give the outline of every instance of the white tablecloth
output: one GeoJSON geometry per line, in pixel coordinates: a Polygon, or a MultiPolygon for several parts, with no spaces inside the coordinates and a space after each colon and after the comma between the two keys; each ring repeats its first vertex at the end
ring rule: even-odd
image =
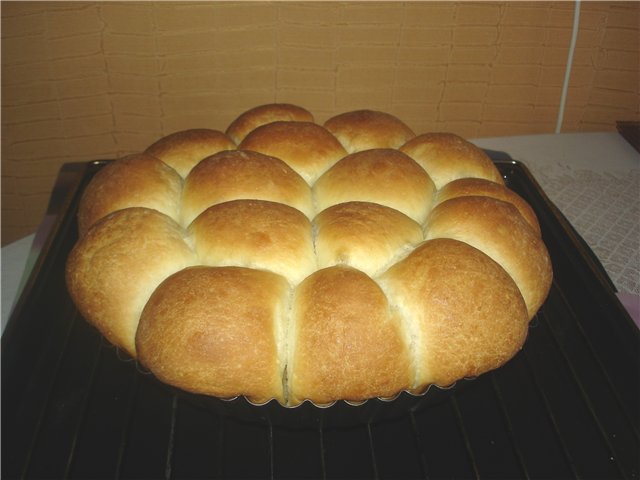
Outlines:
{"type": "Polygon", "coordinates": [[[15,301],[31,269],[25,269],[35,234],[32,234],[2,248],[0,260],[1,275],[2,311],[2,331],[3,331],[15,301]]]}
{"type": "MultiPolygon", "coordinates": [[[[483,148],[505,152],[528,167],[549,198],[563,213],[596,254],[619,291],[619,298],[640,326],[640,154],[616,132],[601,133],[554,134],[473,139],[474,143],[483,148]]],[[[1,266],[2,270],[2,326],[3,330],[15,300],[37,256],[37,247],[29,254],[35,235],[31,235],[2,248],[1,266]]]]}
{"type": "Polygon", "coordinates": [[[545,135],[481,139],[474,141],[480,147],[505,151],[528,167],[547,195],[562,212],[595,253],[619,291],[640,296],[640,154],[616,132],[605,133],[545,135]]]}

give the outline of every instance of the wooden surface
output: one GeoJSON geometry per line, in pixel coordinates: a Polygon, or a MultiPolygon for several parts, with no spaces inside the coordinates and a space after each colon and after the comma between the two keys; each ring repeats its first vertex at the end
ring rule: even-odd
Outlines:
{"type": "MultiPolygon", "coordinates": [[[[469,138],[547,133],[555,130],[572,29],[574,2],[352,2],[210,3],[168,2],[4,2],[2,10],[2,245],[33,231],[42,218],[57,171],[63,163],[115,157],[141,150],[162,135],[190,127],[224,128],[243,110],[261,103],[292,102],[311,110],[319,123],[338,113],[358,108],[372,108],[396,114],[417,132],[448,130],[469,138]]],[[[639,3],[635,2],[581,2],[580,23],[562,131],[615,131],[615,120],[638,120],[639,3]]]]}

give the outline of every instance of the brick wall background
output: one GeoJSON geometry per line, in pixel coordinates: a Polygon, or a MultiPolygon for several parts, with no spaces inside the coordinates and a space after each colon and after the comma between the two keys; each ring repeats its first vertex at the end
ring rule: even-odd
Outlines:
{"type": "MultiPolygon", "coordinates": [[[[556,124],[575,7],[572,2],[407,2],[302,3],[74,2],[2,2],[2,241],[3,245],[34,231],[42,218],[58,169],[63,163],[115,157],[141,150],[159,137],[184,128],[205,127],[222,130],[241,112],[260,103],[294,102],[312,111],[319,123],[340,112],[369,107],[398,115],[418,133],[433,130],[453,131],[467,138],[554,132],[556,124]]],[[[615,120],[639,120],[639,83],[640,4],[636,2],[583,2],[578,36],[562,132],[615,130],[615,120]]]]}

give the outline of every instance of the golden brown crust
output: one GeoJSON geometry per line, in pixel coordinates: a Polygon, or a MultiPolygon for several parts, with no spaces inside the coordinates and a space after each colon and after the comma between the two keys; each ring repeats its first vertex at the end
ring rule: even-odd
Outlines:
{"type": "Polygon", "coordinates": [[[210,267],[198,266],[179,271],[160,284],[149,300],[142,314],[136,340],[140,362],[163,381],[188,391],[227,398],[243,395],[259,404],[275,398],[283,403],[282,371],[284,366],[280,356],[283,328],[280,324],[283,311],[287,310],[288,284],[284,279],[273,273],[238,267],[210,267]]]}
{"type": "Polygon", "coordinates": [[[311,197],[311,190],[304,180],[282,160],[256,152],[239,151],[221,152],[203,160],[193,169],[185,181],[181,215],[183,225],[189,225],[196,217],[210,206],[235,199],[254,199],[278,202],[297,208],[310,218],[314,215],[311,197]]]}
{"type": "Polygon", "coordinates": [[[155,209],[166,214],[174,219],[178,218],[180,206],[180,197],[182,189],[182,179],[174,170],[155,157],[144,153],[130,155],[109,163],[96,174],[86,188],[79,204],[78,221],[80,236],[84,235],[89,228],[100,219],[115,211],[131,207],[143,207],[155,209]]]}
{"type": "Polygon", "coordinates": [[[279,158],[300,174],[309,184],[313,184],[319,176],[331,167],[347,153],[335,137],[327,130],[321,126],[310,122],[277,121],[261,126],[250,132],[240,144],[238,148],[242,150],[251,150],[279,158]]]}
{"type": "Polygon", "coordinates": [[[298,288],[295,295],[292,325],[296,340],[291,346],[288,366],[289,400],[294,405],[306,399],[311,399],[316,403],[325,404],[340,399],[356,401],[376,396],[391,396],[410,385],[412,375],[409,368],[408,352],[398,319],[391,312],[386,298],[376,283],[363,273],[352,268],[336,266],[321,270],[308,277],[298,288]]]}
{"type": "Polygon", "coordinates": [[[277,121],[289,121],[314,122],[314,117],[310,112],[300,106],[283,103],[275,103],[257,106],[244,112],[231,123],[225,132],[236,144],[240,144],[250,132],[263,125],[277,121]]]}
{"type": "Polygon", "coordinates": [[[535,314],[545,300],[552,281],[552,272],[550,258],[542,240],[523,218],[512,204],[488,197],[469,196],[450,199],[438,205],[431,213],[425,229],[426,239],[441,238],[450,238],[462,241],[479,249],[498,263],[511,275],[522,294],[531,318],[535,314]]]}
{"type": "Polygon", "coordinates": [[[226,135],[220,131],[208,129],[188,129],[170,134],[160,139],[147,148],[144,152],[158,158],[177,171],[181,177],[185,178],[193,167],[200,161],[205,158],[221,151],[236,150],[236,144],[226,135]]]}
{"type": "Polygon", "coordinates": [[[522,346],[527,335],[528,316],[524,301],[514,282],[502,268],[482,252],[464,243],[448,238],[424,242],[406,258],[389,269],[381,279],[381,283],[392,305],[402,316],[412,341],[412,350],[416,371],[414,387],[418,392],[431,384],[447,386],[464,377],[476,376],[499,366],[512,357],[522,346]]]}
{"type": "Polygon", "coordinates": [[[416,245],[423,240],[422,230],[419,224],[397,210],[379,204],[364,202],[346,202],[328,208],[317,215],[313,222],[317,232],[315,246],[319,269],[336,265],[346,265],[360,270],[371,276],[375,276],[416,245]]]}
{"type": "Polygon", "coordinates": [[[376,148],[398,148],[415,136],[414,132],[402,121],[389,113],[365,109],[348,112],[337,115],[326,121],[324,125],[340,142],[347,152],[351,153],[376,148]]]}
{"type": "Polygon", "coordinates": [[[405,154],[393,149],[371,149],[346,156],[318,179],[313,188],[317,211],[321,211],[331,206],[349,201],[374,202],[394,208],[420,223],[424,221],[431,207],[435,190],[433,183],[421,167],[405,154]]]}
{"type": "Polygon", "coordinates": [[[294,285],[299,283],[317,268],[313,244],[311,223],[307,217],[298,210],[280,203],[258,200],[236,200],[218,204],[209,208],[195,219],[189,229],[199,259],[202,264],[215,266],[232,265],[269,270],[285,277],[294,285]]]}
{"type": "Polygon", "coordinates": [[[183,239],[184,232],[172,219],[154,210],[143,208],[129,208],[112,213],[94,225],[74,247],[68,259],[66,267],[66,282],[71,296],[82,315],[100,331],[113,344],[122,348],[132,356],[136,355],[134,339],[141,312],[153,290],[164,278],[179,270],[195,263],[195,255],[183,239]]]}
{"type": "Polygon", "coordinates": [[[460,178],[483,178],[503,185],[503,179],[496,167],[486,153],[473,144],[454,134],[442,132],[420,134],[400,147],[401,151],[407,154],[423,167],[430,176],[438,189],[442,188],[447,183],[460,178]]]}
{"type": "Polygon", "coordinates": [[[486,196],[510,203],[516,207],[521,215],[538,235],[541,235],[539,223],[534,211],[528,203],[523,199],[517,193],[503,185],[483,179],[475,178],[462,178],[451,182],[447,184],[437,192],[436,198],[434,206],[452,198],[464,196],[486,196]]]}
{"type": "Polygon", "coordinates": [[[393,397],[404,389],[422,393],[432,383],[445,386],[465,376],[475,376],[504,364],[523,346],[528,323],[547,296],[552,282],[551,264],[534,211],[521,197],[507,188],[495,165],[481,149],[451,133],[430,133],[417,136],[393,115],[363,109],[336,116],[320,127],[307,110],[286,103],[257,106],[238,117],[226,130],[239,144],[238,149],[228,135],[209,129],[185,130],[159,140],[144,152],[111,163],[95,176],[83,195],[78,218],[81,237],[70,255],[65,274],[70,294],[82,315],[116,345],[140,359],[160,380],[188,391],[221,397],[245,396],[255,403],[276,399],[292,407],[307,399],[321,405],[341,399],[358,402],[374,397],[393,397]]]}

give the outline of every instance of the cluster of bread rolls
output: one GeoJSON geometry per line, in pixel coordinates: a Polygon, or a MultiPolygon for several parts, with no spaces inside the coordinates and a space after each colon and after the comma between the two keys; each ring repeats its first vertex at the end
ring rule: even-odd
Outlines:
{"type": "Polygon", "coordinates": [[[494,164],[482,150],[450,132],[415,135],[405,123],[390,114],[368,110],[345,112],[318,125],[309,110],[289,104],[269,104],[250,109],[233,121],[225,131],[195,129],[172,133],[140,152],[109,163],[96,174],[83,194],[78,213],[79,239],[68,259],[66,277],[68,289],[81,314],[112,343],[127,352],[162,381],[190,392],[225,398],[243,396],[257,405],[274,399],[289,407],[307,400],[322,406],[340,399],[356,403],[374,397],[391,398],[403,391],[419,393],[431,385],[447,386],[464,377],[476,376],[504,364],[523,346],[530,321],[547,296],[552,277],[551,263],[533,210],[520,196],[508,189],[494,164]]]}

